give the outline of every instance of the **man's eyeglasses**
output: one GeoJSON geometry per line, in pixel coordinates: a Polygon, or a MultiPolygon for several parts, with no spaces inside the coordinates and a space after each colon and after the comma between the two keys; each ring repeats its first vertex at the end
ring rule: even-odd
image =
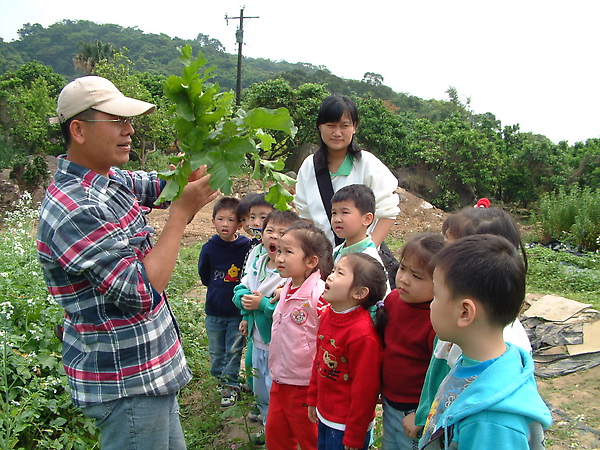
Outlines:
{"type": "Polygon", "coordinates": [[[120,117],[116,119],[105,119],[91,120],[93,119],[87,120],[81,120],[79,121],[88,122],[112,122],[117,123],[120,125],[133,124],[134,122],[134,118],[132,117],[120,117]]]}

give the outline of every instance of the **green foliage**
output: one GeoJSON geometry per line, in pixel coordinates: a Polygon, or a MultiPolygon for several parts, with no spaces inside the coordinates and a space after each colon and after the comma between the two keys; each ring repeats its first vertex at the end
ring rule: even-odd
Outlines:
{"type": "Polygon", "coordinates": [[[37,155],[30,161],[28,158],[20,157],[13,161],[12,169],[10,173],[10,178],[15,180],[19,185],[29,191],[32,191],[48,179],[49,175],[48,170],[48,165],[45,159],[42,155],[37,155]]]}
{"type": "MultiPolygon", "coordinates": [[[[543,136],[521,132],[518,124],[504,125],[490,111],[480,115],[471,110],[471,99],[462,97],[455,87],[448,87],[446,100],[426,100],[404,93],[393,92],[378,73],[366,72],[362,81],[344,79],[333,74],[325,67],[302,63],[293,64],[245,57],[242,68],[243,110],[261,107],[270,109],[287,108],[299,131],[294,138],[284,131],[270,130],[275,143],[267,139],[255,147],[260,159],[283,159],[292,169],[297,162],[289,157],[300,144],[318,142],[314,124],[320,101],[329,93],[341,93],[357,99],[362,117],[356,139],[392,168],[407,176],[400,180],[402,185],[440,207],[464,206],[480,196],[526,208],[535,204],[543,193],[575,184],[592,189],[600,189],[600,139],[589,139],[569,146],[566,142],[555,144],[543,136]]],[[[127,94],[155,103],[158,111],[136,122],[132,158],[140,168],[146,168],[151,155],[173,153],[179,150],[167,117],[171,102],[162,94],[165,77],[180,71],[179,62],[171,56],[177,48],[189,44],[195,53],[200,48],[209,65],[216,68],[212,81],[226,91],[236,87],[236,56],[225,52],[222,43],[201,33],[194,40],[184,40],[163,35],[147,34],[136,28],[125,28],[117,25],[65,20],[46,28],[38,24],[26,24],[19,32],[19,40],[0,44],[0,117],[0,161],[7,167],[13,154],[60,154],[62,150],[58,128],[49,126],[47,117],[54,114],[56,95],[65,83],[63,76],[70,79],[77,75],[72,57],[83,53],[81,43],[90,43],[89,61],[95,62],[94,72],[110,79],[127,94]]],[[[224,178],[228,172],[219,166],[216,170],[224,178]]],[[[249,157],[246,163],[257,164],[256,159],[249,157]]]]}
{"type": "Polygon", "coordinates": [[[27,193],[4,220],[4,228],[0,234],[0,251],[4,257],[0,260],[0,408],[0,449],[42,448],[47,449],[84,449],[97,448],[97,439],[93,420],[84,418],[76,408],[72,406],[61,361],[61,344],[54,335],[53,326],[62,323],[64,312],[48,294],[37,260],[35,241],[32,237],[39,212],[31,205],[31,198],[27,193]]]}
{"type": "Polygon", "coordinates": [[[553,239],[569,242],[571,245],[591,251],[597,250],[600,246],[599,240],[600,236],[600,191],[587,188],[580,189],[577,184],[568,189],[563,189],[543,195],[539,203],[539,207],[535,217],[538,227],[538,236],[543,243],[553,239]]]}
{"type": "Polygon", "coordinates": [[[73,57],[73,61],[75,68],[83,73],[83,75],[89,75],[93,73],[97,64],[103,60],[109,61],[112,60],[117,51],[110,43],[103,43],[99,40],[95,40],[94,42],[90,43],[81,42],[81,51],[73,57]]]}
{"type": "Polygon", "coordinates": [[[359,130],[357,134],[357,139],[361,145],[378,156],[384,163],[390,167],[397,167],[403,164],[407,156],[407,151],[405,138],[407,134],[405,127],[399,116],[391,111],[389,107],[382,100],[369,97],[356,99],[360,117],[359,130]]]}
{"type": "Polygon", "coordinates": [[[592,304],[596,309],[600,308],[600,259],[597,253],[590,253],[582,256],[578,256],[568,252],[551,250],[541,246],[534,246],[527,248],[528,264],[527,291],[548,294],[558,295],[582,302],[592,304]]]}
{"type": "Polygon", "coordinates": [[[53,154],[58,145],[57,133],[52,131],[48,122],[48,117],[52,116],[56,107],[55,98],[59,88],[64,81],[60,75],[53,73],[51,69],[35,62],[24,65],[14,73],[6,73],[0,77],[0,128],[5,135],[10,137],[11,145],[28,154],[40,153],[53,154]]]}
{"type": "Polygon", "coordinates": [[[285,158],[297,147],[308,142],[314,142],[316,135],[316,119],[321,102],[328,95],[323,85],[308,83],[302,84],[296,89],[292,88],[289,82],[282,78],[257,83],[249,87],[245,92],[243,103],[243,107],[249,109],[258,107],[273,109],[284,107],[288,109],[294,123],[298,130],[294,139],[290,139],[284,132],[274,132],[277,142],[267,155],[264,151],[260,152],[261,157],[272,159],[285,158]]]}
{"type": "Polygon", "coordinates": [[[165,95],[173,104],[170,111],[173,115],[173,122],[182,153],[170,159],[177,168],[161,173],[161,177],[169,181],[162,193],[158,203],[178,198],[187,182],[189,175],[201,165],[206,164],[211,175],[211,187],[222,191],[225,195],[229,195],[232,183],[231,178],[238,174],[246,158],[250,158],[254,163],[254,178],[263,180],[265,188],[267,182],[276,182],[268,190],[267,199],[280,209],[288,209],[293,196],[280,183],[292,184],[292,180],[276,171],[283,167],[283,163],[261,160],[259,149],[269,151],[276,140],[263,130],[282,131],[293,137],[296,130],[286,108],[272,110],[257,108],[247,111],[240,109],[233,115],[232,110],[233,93],[220,92],[218,84],[208,83],[212,69],[205,69],[201,77],[199,73],[207,61],[200,51],[196,59],[192,59],[190,45],[180,49],[180,61],[185,65],[181,76],[170,76],[165,85],[165,95]]]}

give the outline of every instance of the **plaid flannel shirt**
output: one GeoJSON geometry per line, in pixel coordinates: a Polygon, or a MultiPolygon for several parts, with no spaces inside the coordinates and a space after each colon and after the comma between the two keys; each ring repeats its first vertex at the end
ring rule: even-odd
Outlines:
{"type": "Polygon", "coordinates": [[[192,377],[186,362],[176,322],[164,293],[159,293],[150,285],[142,261],[152,247],[153,228],[147,223],[145,215],[158,197],[163,185],[155,173],[134,172],[112,169],[108,179],[60,157],[57,171],[42,203],[37,238],[38,255],[49,291],[66,312],[63,337],[63,361],[69,382],[73,404],[83,406],[138,395],[162,395],[178,392],[192,377]]]}

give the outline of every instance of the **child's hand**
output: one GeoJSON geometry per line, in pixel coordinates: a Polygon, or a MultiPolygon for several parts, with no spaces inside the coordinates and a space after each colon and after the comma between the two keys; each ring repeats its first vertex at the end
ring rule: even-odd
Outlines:
{"type": "Polygon", "coordinates": [[[276,289],[275,289],[273,298],[270,301],[271,304],[276,303],[278,300],[279,302],[281,291],[282,293],[283,288],[278,288],[276,289]]]}
{"type": "Polygon", "coordinates": [[[412,412],[404,417],[402,424],[405,432],[408,437],[414,440],[423,427],[415,425],[415,412],[412,412]]]}
{"type": "Polygon", "coordinates": [[[239,324],[239,330],[242,335],[248,335],[248,321],[244,320],[242,320],[239,324]]]}
{"type": "Polygon", "coordinates": [[[252,310],[257,310],[259,306],[263,296],[260,292],[252,290],[253,294],[245,294],[242,298],[242,305],[244,309],[249,311],[252,310]]]}
{"type": "Polygon", "coordinates": [[[308,416],[309,420],[313,423],[317,423],[318,418],[317,415],[316,410],[316,406],[308,406],[308,416]]]}

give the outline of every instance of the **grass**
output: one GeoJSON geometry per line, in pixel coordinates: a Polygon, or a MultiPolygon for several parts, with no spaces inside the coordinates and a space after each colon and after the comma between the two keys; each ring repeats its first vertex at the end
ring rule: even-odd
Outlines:
{"type": "Polygon", "coordinates": [[[527,292],[559,295],[574,300],[591,304],[595,309],[600,309],[600,255],[596,253],[588,253],[580,256],[566,251],[557,251],[548,249],[541,246],[532,246],[527,249],[529,267],[527,281],[527,292]]]}

